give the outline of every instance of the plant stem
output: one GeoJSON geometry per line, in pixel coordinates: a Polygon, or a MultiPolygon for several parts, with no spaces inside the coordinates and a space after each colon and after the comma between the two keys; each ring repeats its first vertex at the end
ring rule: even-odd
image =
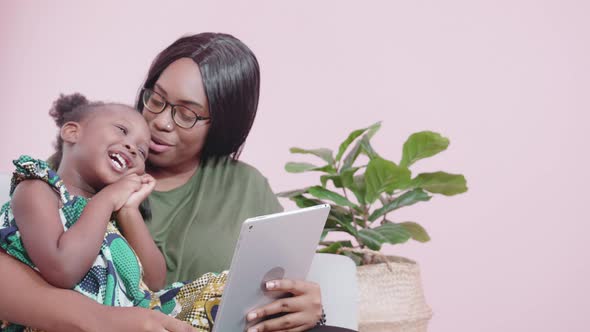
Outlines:
{"type": "MultiPolygon", "coordinates": [[[[360,226],[356,224],[355,215],[354,211],[352,207],[349,207],[349,211],[351,216],[352,224],[352,225],[357,232],[357,234],[360,226]]],[[[360,239],[356,234],[353,234],[354,237],[358,243],[361,249],[365,247],[365,246],[361,240],[360,239]]],[[[344,186],[342,187],[343,193],[345,198],[350,201],[345,187],[344,186]]]]}
{"type": "Polygon", "coordinates": [[[380,252],[369,249],[362,249],[350,248],[342,247],[337,250],[336,253],[347,252],[351,252],[357,254],[362,254],[363,256],[362,261],[363,259],[363,265],[371,264],[377,259],[383,263],[387,264],[389,271],[392,271],[391,265],[386,255],[385,255],[380,252]]]}
{"type": "MultiPolygon", "coordinates": [[[[343,191],[343,193],[345,198],[350,201],[348,197],[347,191],[346,190],[343,185],[342,189],[343,191]]],[[[351,215],[353,218],[353,224],[354,222],[354,215],[353,208],[349,206],[349,211],[351,215]]]]}

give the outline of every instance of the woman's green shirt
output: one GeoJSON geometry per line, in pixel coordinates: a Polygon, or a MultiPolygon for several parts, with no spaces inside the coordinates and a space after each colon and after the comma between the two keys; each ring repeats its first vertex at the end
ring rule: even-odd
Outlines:
{"type": "Polygon", "coordinates": [[[255,168],[245,163],[224,158],[202,162],[198,169],[188,182],[180,187],[166,192],[153,192],[149,197],[152,213],[152,219],[146,223],[156,243],[165,256],[167,267],[167,282],[194,279],[207,272],[219,272],[229,267],[242,222],[250,217],[279,212],[283,209],[270,187],[266,178],[255,168]]]}

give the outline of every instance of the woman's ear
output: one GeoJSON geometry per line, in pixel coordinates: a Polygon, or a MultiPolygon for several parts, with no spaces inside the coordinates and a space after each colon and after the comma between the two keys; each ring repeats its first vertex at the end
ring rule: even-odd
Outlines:
{"type": "Polygon", "coordinates": [[[81,131],[81,127],[79,123],[71,121],[66,123],[61,127],[60,132],[60,136],[64,142],[71,143],[76,143],[78,140],[80,136],[81,131]]]}

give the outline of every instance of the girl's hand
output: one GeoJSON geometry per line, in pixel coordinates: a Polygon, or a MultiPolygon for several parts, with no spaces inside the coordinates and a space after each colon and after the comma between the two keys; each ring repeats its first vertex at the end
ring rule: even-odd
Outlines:
{"type": "Polygon", "coordinates": [[[293,294],[294,297],[284,298],[252,311],[247,316],[247,320],[251,321],[280,313],[287,313],[280,317],[261,322],[246,331],[251,332],[286,331],[305,331],[312,328],[322,317],[321,291],[319,285],[307,281],[283,279],[266,282],[267,290],[286,292],[293,294]]]}
{"type": "Polygon", "coordinates": [[[132,195],[134,193],[138,191],[142,188],[142,182],[141,177],[136,174],[130,174],[107,186],[100,191],[96,196],[104,196],[112,202],[113,206],[113,211],[117,211],[121,209],[127,202],[132,195]]]}
{"type": "Polygon", "coordinates": [[[152,176],[148,174],[144,174],[139,177],[141,182],[141,186],[139,190],[135,192],[130,195],[127,201],[122,208],[129,208],[138,209],[139,205],[143,202],[154,189],[156,184],[156,180],[152,176]]]}

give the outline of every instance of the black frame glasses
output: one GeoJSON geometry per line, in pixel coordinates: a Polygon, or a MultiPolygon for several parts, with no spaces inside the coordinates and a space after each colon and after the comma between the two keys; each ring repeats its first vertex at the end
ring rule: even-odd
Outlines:
{"type": "Polygon", "coordinates": [[[189,129],[193,127],[198,121],[202,121],[211,119],[211,117],[204,117],[200,116],[196,113],[187,107],[182,105],[175,105],[171,103],[165,98],[160,94],[153,90],[148,88],[142,88],[142,101],[145,108],[150,112],[156,114],[162,113],[169,105],[171,108],[171,115],[173,120],[175,124],[182,128],[189,129]],[[150,101],[154,96],[158,96],[161,100],[156,102],[155,104],[162,103],[162,105],[158,111],[158,109],[154,109],[155,107],[154,103],[150,103],[150,101]],[[176,116],[178,114],[182,114],[179,116],[183,116],[191,118],[191,120],[183,119],[176,116]],[[179,108],[182,111],[178,112],[179,108]]]}

